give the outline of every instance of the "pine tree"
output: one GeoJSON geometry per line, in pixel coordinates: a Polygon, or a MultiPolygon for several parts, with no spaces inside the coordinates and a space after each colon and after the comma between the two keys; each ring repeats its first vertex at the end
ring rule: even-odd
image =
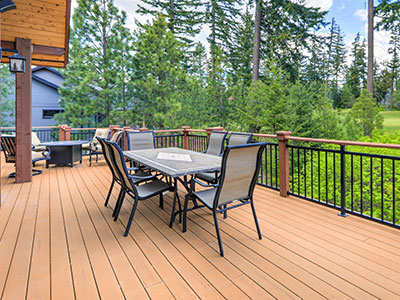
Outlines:
{"type": "Polygon", "coordinates": [[[390,48],[388,49],[388,53],[392,55],[392,59],[389,61],[387,65],[390,71],[391,79],[391,89],[390,106],[390,110],[394,109],[393,108],[393,103],[394,97],[396,90],[398,80],[399,82],[400,66],[400,32],[394,34],[392,34],[391,39],[389,43],[390,44],[390,48]]]}
{"type": "Polygon", "coordinates": [[[181,103],[176,99],[181,99],[180,94],[184,89],[186,75],[183,63],[184,53],[180,43],[169,29],[164,17],[160,16],[150,24],[143,25],[134,44],[134,49],[135,55],[133,59],[134,64],[133,81],[134,89],[137,101],[136,106],[140,119],[145,121],[145,125],[149,128],[153,128],[157,129],[180,126],[179,121],[176,117],[181,109],[181,103]]]}
{"type": "Polygon", "coordinates": [[[165,17],[169,28],[178,39],[188,44],[192,44],[192,38],[200,32],[200,26],[203,20],[202,13],[200,10],[202,4],[200,0],[159,0],[155,1],[149,0],[141,0],[145,5],[138,4],[139,9],[136,11],[140,14],[145,15],[149,14],[155,17],[159,14],[165,17]]]}
{"type": "Polygon", "coordinates": [[[350,66],[346,75],[346,84],[350,89],[354,97],[355,98],[359,98],[361,89],[365,88],[367,84],[367,68],[366,49],[366,45],[365,40],[360,41],[360,34],[358,33],[355,38],[354,42],[352,44],[351,54],[352,58],[352,62],[350,66]]]}
{"type": "Polygon", "coordinates": [[[12,88],[16,85],[14,84],[15,79],[9,71],[8,65],[2,64],[0,66],[0,86],[1,108],[1,126],[3,127],[12,126],[16,124],[12,120],[11,122],[6,119],[11,118],[15,118],[15,99],[10,99],[9,96],[12,92],[12,88]]]}
{"type": "Polygon", "coordinates": [[[126,20],[126,13],[118,10],[114,5],[112,0],[79,0],[73,16],[73,26],[71,30],[70,60],[65,72],[65,80],[60,91],[60,104],[66,112],[56,117],[60,121],[65,122],[73,126],[103,126],[112,123],[112,112],[121,100],[117,80],[121,73],[120,62],[130,60],[130,50],[128,46],[120,47],[130,43],[128,30],[125,26],[126,20]]]}
{"type": "Polygon", "coordinates": [[[314,29],[324,24],[323,19],[327,12],[321,12],[315,8],[310,8],[305,6],[303,1],[279,0],[271,0],[263,3],[262,8],[261,33],[261,57],[268,62],[275,60],[281,68],[287,72],[290,76],[291,81],[294,82],[298,79],[300,70],[301,64],[304,59],[304,50],[308,49],[308,45],[313,35],[310,29],[314,29]]]}

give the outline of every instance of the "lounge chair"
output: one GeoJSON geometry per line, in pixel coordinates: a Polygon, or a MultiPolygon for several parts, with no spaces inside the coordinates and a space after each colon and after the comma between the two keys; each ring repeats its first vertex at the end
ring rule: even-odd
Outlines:
{"type": "Polygon", "coordinates": [[[92,162],[92,155],[96,155],[96,162],[98,162],[98,155],[103,153],[99,150],[101,150],[101,147],[96,137],[104,138],[108,140],[111,134],[111,130],[107,128],[98,128],[96,130],[92,140],[88,143],[82,145],[82,150],[84,150],[88,152],[89,156],[89,166],[91,166],[92,162]]]}
{"type": "MultiPolygon", "coordinates": [[[[224,256],[223,248],[218,224],[217,213],[223,213],[226,219],[225,211],[248,204],[251,205],[253,215],[258,234],[260,240],[262,237],[258,223],[253,201],[253,193],[257,180],[262,158],[262,153],[267,143],[250,144],[233,146],[228,146],[223,155],[221,169],[221,173],[218,184],[214,185],[208,185],[209,189],[194,192],[192,197],[186,197],[183,210],[183,232],[186,232],[187,222],[188,200],[199,200],[202,204],[213,212],[214,221],[220,250],[220,255],[224,256]]],[[[193,179],[191,183],[193,191],[195,182],[203,186],[208,186],[197,180],[193,179]]]]}
{"type": "MultiPolygon", "coordinates": [[[[16,163],[16,136],[2,135],[1,138],[1,143],[5,156],[6,163],[16,163]]],[[[32,165],[35,166],[35,163],[42,160],[49,160],[50,158],[50,153],[51,155],[50,149],[49,149],[45,147],[45,150],[41,151],[42,152],[32,151],[32,165]]],[[[32,174],[33,176],[38,175],[42,173],[42,170],[32,169],[32,174]]],[[[17,175],[15,174],[17,173],[13,172],[9,174],[9,177],[13,178],[17,175]]]]}

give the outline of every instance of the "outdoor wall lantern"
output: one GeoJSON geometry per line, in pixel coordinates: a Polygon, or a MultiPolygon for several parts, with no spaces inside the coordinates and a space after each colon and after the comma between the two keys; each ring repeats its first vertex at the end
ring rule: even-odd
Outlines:
{"type": "Polygon", "coordinates": [[[26,59],[18,54],[15,54],[11,56],[10,55],[9,60],[10,72],[15,73],[25,73],[25,65],[26,59]]]}

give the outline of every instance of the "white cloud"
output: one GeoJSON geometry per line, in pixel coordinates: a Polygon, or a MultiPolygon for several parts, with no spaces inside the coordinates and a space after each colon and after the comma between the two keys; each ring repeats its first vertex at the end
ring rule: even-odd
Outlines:
{"type": "Polygon", "coordinates": [[[368,16],[368,13],[366,9],[361,9],[357,10],[354,14],[354,16],[358,18],[363,21],[367,20],[368,16]]]}
{"type": "Polygon", "coordinates": [[[333,3],[333,0],[306,0],[305,3],[306,6],[308,7],[312,7],[319,8],[323,11],[327,11],[328,10],[332,7],[333,3]]]}

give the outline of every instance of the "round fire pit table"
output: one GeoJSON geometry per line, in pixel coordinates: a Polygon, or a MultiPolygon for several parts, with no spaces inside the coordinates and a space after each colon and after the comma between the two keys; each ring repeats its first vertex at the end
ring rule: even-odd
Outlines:
{"type": "Polygon", "coordinates": [[[66,165],[70,164],[71,168],[73,167],[75,162],[79,162],[82,163],[82,145],[88,143],[88,141],[55,141],[53,142],[46,142],[39,144],[47,147],[51,149],[50,159],[46,161],[46,168],[48,168],[50,164],[61,165],[66,165]]]}

